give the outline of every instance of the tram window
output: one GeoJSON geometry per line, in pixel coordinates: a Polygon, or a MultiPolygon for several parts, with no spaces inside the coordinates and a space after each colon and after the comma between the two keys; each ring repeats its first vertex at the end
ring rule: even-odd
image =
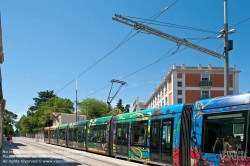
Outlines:
{"type": "Polygon", "coordinates": [[[65,136],[66,138],[65,134],[65,130],[60,129],[60,139],[65,140],[65,136]]]}
{"type": "Polygon", "coordinates": [[[122,135],[122,124],[117,124],[116,129],[116,138],[115,142],[116,144],[121,145],[121,143],[122,137],[121,139],[122,135]]]}
{"type": "Polygon", "coordinates": [[[128,125],[123,125],[122,132],[122,140],[121,138],[122,142],[122,145],[128,145],[128,125]]]}
{"type": "Polygon", "coordinates": [[[69,136],[71,141],[74,141],[74,130],[75,129],[71,128],[70,133],[69,135],[71,136],[69,136]]]}
{"type": "Polygon", "coordinates": [[[122,124],[120,123],[116,125],[116,135],[115,144],[120,145],[128,145],[128,124],[122,124]]]}
{"type": "Polygon", "coordinates": [[[101,125],[97,126],[91,126],[90,129],[89,142],[94,142],[105,143],[106,141],[106,125],[101,125]]]}
{"type": "Polygon", "coordinates": [[[71,134],[72,128],[69,128],[68,131],[68,141],[72,141],[71,138],[71,134]]]}
{"type": "Polygon", "coordinates": [[[171,143],[171,121],[165,121],[163,124],[162,140],[164,143],[171,143]]]}
{"type": "Polygon", "coordinates": [[[82,129],[82,138],[84,142],[86,139],[86,127],[85,125],[82,129]]]}
{"type": "Polygon", "coordinates": [[[133,123],[132,126],[132,132],[131,145],[142,146],[146,146],[147,140],[147,128],[148,122],[146,121],[142,121],[144,122],[133,123]]]}
{"type": "Polygon", "coordinates": [[[104,143],[106,142],[106,138],[105,140],[106,136],[106,125],[100,125],[102,126],[98,126],[97,137],[97,142],[104,143]]]}
{"type": "Polygon", "coordinates": [[[52,130],[52,135],[51,133],[52,137],[50,138],[54,139],[57,139],[57,130],[52,130]]]}
{"type": "Polygon", "coordinates": [[[89,141],[90,142],[96,142],[97,132],[97,126],[91,126],[90,128],[89,141]]]}
{"type": "Polygon", "coordinates": [[[244,144],[245,134],[244,130],[245,122],[245,118],[246,116],[244,112],[239,112],[235,113],[228,113],[208,115],[204,115],[203,127],[202,144],[202,149],[204,152],[215,153],[219,153],[220,151],[227,150],[231,150],[244,151],[245,149],[244,144]]]}
{"type": "Polygon", "coordinates": [[[77,138],[78,142],[83,142],[83,127],[81,126],[82,127],[78,127],[77,138]]]}
{"type": "Polygon", "coordinates": [[[77,135],[78,133],[78,127],[74,127],[73,134],[73,141],[78,141],[77,135]]]}
{"type": "Polygon", "coordinates": [[[48,130],[44,131],[44,138],[48,138],[48,131],[46,131],[48,130]]]}
{"type": "Polygon", "coordinates": [[[53,130],[49,131],[51,132],[50,137],[51,138],[53,138],[54,132],[53,130]]]}

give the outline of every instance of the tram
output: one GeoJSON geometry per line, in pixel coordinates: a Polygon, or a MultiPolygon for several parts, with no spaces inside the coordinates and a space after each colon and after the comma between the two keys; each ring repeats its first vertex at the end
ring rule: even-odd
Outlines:
{"type": "Polygon", "coordinates": [[[213,98],[196,101],[194,105],[178,104],[159,108],[155,108],[112,116],[102,117],[85,121],[77,122],[44,128],[45,136],[44,142],[48,143],[73,148],[104,155],[131,160],[148,164],[164,165],[185,166],[196,166],[200,165],[209,166],[228,166],[239,165],[250,166],[250,161],[248,149],[250,148],[249,137],[250,131],[249,127],[250,111],[250,92],[239,94],[213,98]],[[227,147],[231,144],[231,150],[227,147]]]}

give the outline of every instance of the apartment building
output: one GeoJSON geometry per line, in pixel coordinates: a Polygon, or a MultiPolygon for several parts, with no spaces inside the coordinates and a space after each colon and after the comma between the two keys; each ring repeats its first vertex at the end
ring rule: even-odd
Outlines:
{"type": "MultiPolygon", "coordinates": [[[[197,66],[185,66],[184,64],[178,67],[175,63],[172,69],[168,73],[152,94],[147,101],[143,102],[139,102],[139,98],[138,96],[133,104],[133,111],[147,109],[145,108],[150,108],[161,107],[166,105],[170,105],[180,103],[193,104],[196,100],[215,97],[224,95],[224,67],[212,67],[212,65],[204,66],[200,64],[197,66]]],[[[232,94],[239,93],[239,75],[240,71],[236,70],[236,66],[229,67],[229,93],[232,94]]]]}

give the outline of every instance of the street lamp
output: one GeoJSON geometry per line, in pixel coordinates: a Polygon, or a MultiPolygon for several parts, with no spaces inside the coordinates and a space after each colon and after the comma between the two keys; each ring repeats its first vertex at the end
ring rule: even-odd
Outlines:
{"type": "Polygon", "coordinates": [[[227,0],[224,0],[224,29],[220,31],[220,35],[216,38],[219,39],[220,39],[224,38],[224,95],[228,95],[229,93],[229,64],[228,51],[232,50],[233,48],[233,42],[232,40],[228,40],[228,34],[232,34],[236,32],[235,28],[228,31],[227,13],[227,0]]]}
{"type": "Polygon", "coordinates": [[[234,29],[228,30],[230,31],[224,30],[227,29],[228,24],[226,22],[224,26],[226,28],[224,29],[220,31],[220,35],[216,38],[219,40],[224,38],[224,95],[228,95],[229,93],[229,58],[228,51],[232,50],[233,48],[233,40],[228,40],[228,34],[232,34],[236,32],[236,30],[234,29]]]}

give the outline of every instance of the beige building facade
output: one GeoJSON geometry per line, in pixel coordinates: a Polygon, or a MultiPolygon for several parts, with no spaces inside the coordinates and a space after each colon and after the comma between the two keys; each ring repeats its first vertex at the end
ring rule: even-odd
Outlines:
{"type": "MultiPolygon", "coordinates": [[[[72,122],[76,122],[76,114],[72,114],[62,113],[53,112],[52,115],[53,113],[53,126],[57,126],[63,124],[71,123],[72,122]]],[[[80,121],[87,120],[87,116],[85,115],[77,115],[77,121],[80,121]]]]}
{"type": "MultiPolygon", "coordinates": [[[[5,109],[6,102],[3,97],[2,84],[1,65],[0,68],[0,106],[1,104],[0,109],[0,149],[2,148],[3,136],[3,112],[5,109]]],[[[3,64],[4,60],[3,46],[2,39],[2,31],[1,20],[1,16],[0,19],[0,64],[3,64]]]]}
{"type": "MultiPolygon", "coordinates": [[[[213,67],[212,65],[204,66],[200,64],[197,66],[186,66],[184,65],[178,66],[174,64],[172,69],[168,73],[152,94],[146,102],[140,102],[138,96],[135,100],[133,107],[133,111],[146,109],[147,108],[163,107],[163,106],[175,104],[180,103],[192,104],[196,101],[200,99],[211,98],[225,95],[224,94],[224,67],[213,67]]],[[[240,71],[236,70],[235,66],[229,67],[229,94],[239,93],[239,75],[240,71]]]]}

